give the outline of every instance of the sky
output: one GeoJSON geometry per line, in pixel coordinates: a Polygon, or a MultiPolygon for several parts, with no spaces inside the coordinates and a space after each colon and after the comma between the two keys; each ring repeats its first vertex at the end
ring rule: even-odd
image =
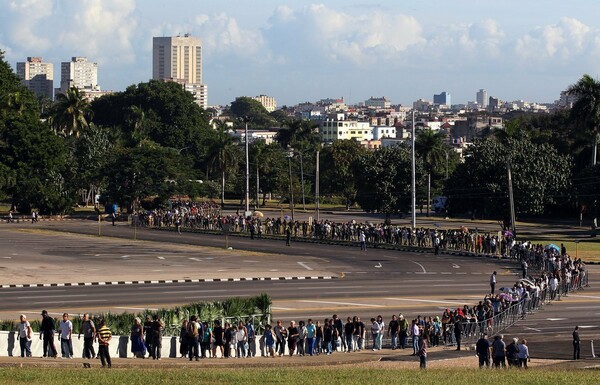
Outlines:
{"type": "Polygon", "coordinates": [[[492,96],[508,101],[522,100],[546,103],[558,99],[561,92],[587,73],[597,79],[600,70],[600,0],[499,0],[429,0],[331,0],[327,1],[279,0],[0,0],[0,50],[5,51],[5,58],[15,69],[17,61],[25,61],[28,56],[39,56],[54,64],[55,88],[60,84],[60,63],[74,56],[85,56],[99,64],[99,84],[103,90],[123,91],[127,86],[150,80],[152,72],[152,37],[190,34],[201,39],[203,48],[203,80],[208,86],[209,105],[228,104],[237,97],[265,94],[276,98],[279,106],[342,96],[349,103],[361,102],[371,97],[387,97],[394,104],[408,105],[420,98],[432,100],[434,93],[450,92],[454,104],[475,100],[477,90],[484,88],[492,96]]]}

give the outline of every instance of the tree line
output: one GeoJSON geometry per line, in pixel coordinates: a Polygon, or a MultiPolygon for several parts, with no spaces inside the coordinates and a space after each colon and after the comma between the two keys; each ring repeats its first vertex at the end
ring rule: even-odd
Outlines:
{"type": "MultiPolygon", "coordinates": [[[[245,157],[242,135],[232,135],[232,131],[243,132],[243,128],[279,129],[272,144],[256,139],[249,144],[250,195],[254,208],[264,205],[269,194],[288,204],[293,195],[296,204],[314,202],[317,156],[320,164],[320,200],[387,214],[407,213],[410,209],[411,152],[408,144],[367,150],[354,141],[339,141],[324,146],[314,122],[289,117],[282,109],[269,114],[258,101],[244,97],[237,98],[226,112],[229,120],[211,119],[211,111],[200,108],[191,95],[176,83],[152,81],[131,85],[127,89],[87,102],[83,94],[75,88],[57,96],[52,104],[37,100],[20,82],[0,51],[0,200],[8,202],[20,212],[26,213],[35,208],[46,214],[68,213],[77,203],[85,203],[99,193],[104,203],[115,203],[127,210],[165,206],[170,198],[180,196],[199,197],[223,202],[225,198],[240,198],[240,208],[245,191],[245,157]]],[[[600,83],[586,75],[568,90],[579,98],[572,109],[548,114],[514,114],[502,130],[490,130],[464,151],[462,159],[450,146],[443,132],[419,128],[416,139],[417,196],[420,203],[426,205],[428,196],[447,195],[449,214],[469,213],[474,216],[503,218],[508,211],[506,169],[511,165],[516,208],[518,214],[571,213],[580,209],[595,213],[600,177],[595,159],[600,123],[600,83]]]]}

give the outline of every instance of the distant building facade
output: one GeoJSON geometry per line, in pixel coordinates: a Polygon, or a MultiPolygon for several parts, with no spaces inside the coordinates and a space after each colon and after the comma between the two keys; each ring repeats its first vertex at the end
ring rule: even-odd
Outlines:
{"type": "Polygon", "coordinates": [[[489,99],[488,98],[488,93],[485,89],[480,89],[476,94],[476,101],[479,107],[482,108],[487,108],[489,99]]]}
{"type": "Polygon", "coordinates": [[[41,98],[46,97],[53,100],[54,87],[53,84],[53,72],[54,68],[52,63],[43,62],[42,57],[27,57],[27,62],[17,62],[17,74],[24,86],[34,93],[37,98],[41,98]]]}
{"type": "Polygon", "coordinates": [[[98,64],[94,62],[89,62],[86,57],[72,57],[71,61],[61,63],[61,77],[60,88],[55,89],[55,94],[60,93],[65,94],[67,90],[74,87],[81,91],[101,91],[100,87],[98,84],[98,64]]]}
{"type": "Polygon", "coordinates": [[[377,98],[372,97],[366,100],[365,103],[365,107],[369,108],[380,109],[389,109],[391,105],[391,101],[384,96],[383,97],[377,98]]]}
{"type": "Polygon", "coordinates": [[[202,50],[200,38],[191,37],[188,33],[183,36],[167,37],[153,37],[153,55],[152,78],[156,80],[171,81],[181,84],[184,89],[192,93],[198,105],[206,109],[208,106],[208,92],[207,87],[202,81],[202,50]]]}
{"type": "Polygon", "coordinates": [[[275,98],[265,95],[258,95],[260,96],[253,97],[253,99],[259,101],[265,108],[268,112],[272,112],[276,110],[277,106],[277,102],[276,102],[275,98]]]}
{"type": "Polygon", "coordinates": [[[451,94],[445,91],[444,91],[439,94],[434,94],[433,98],[433,102],[435,105],[451,107],[451,94]]]}

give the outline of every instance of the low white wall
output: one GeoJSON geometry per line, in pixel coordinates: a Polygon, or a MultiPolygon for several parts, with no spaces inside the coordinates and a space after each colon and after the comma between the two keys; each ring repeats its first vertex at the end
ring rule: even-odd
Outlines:
{"type": "MultiPolygon", "coordinates": [[[[17,338],[17,332],[0,331],[0,356],[20,357],[20,342],[17,338]]],[[[111,357],[117,357],[124,358],[133,357],[129,336],[113,336],[110,345],[110,351],[111,357]]],[[[162,342],[161,356],[165,358],[175,358],[180,356],[179,351],[180,346],[178,337],[163,337],[162,342]]],[[[34,337],[31,342],[31,351],[33,357],[43,357],[43,341],[39,337],[39,333],[34,333],[34,337]]],[[[75,358],[82,358],[84,338],[79,339],[74,335],[73,342],[73,350],[75,358]]],[[[54,342],[59,358],[61,354],[60,340],[55,335],[54,342]]],[[[255,341],[256,347],[256,355],[261,356],[260,346],[259,341],[261,336],[257,336],[255,341]]],[[[95,353],[99,352],[97,341],[94,345],[95,353]]],[[[220,356],[220,351],[217,349],[217,356],[220,356]]],[[[233,352],[234,357],[236,352],[233,352]]]]}

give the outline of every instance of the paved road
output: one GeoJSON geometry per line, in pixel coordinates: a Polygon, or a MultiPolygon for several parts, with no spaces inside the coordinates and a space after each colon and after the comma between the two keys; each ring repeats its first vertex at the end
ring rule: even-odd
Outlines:
{"type": "MultiPolygon", "coordinates": [[[[84,222],[52,222],[41,225],[3,226],[0,230],[5,245],[0,264],[2,279],[29,283],[50,278],[56,283],[94,280],[100,277],[110,281],[122,276],[145,279],[160,277],[167,279],[194,278],[218,276],[232,277],[253,275],[260,276],[296,274],[309,275],[330,274],[340,278],[330,280],[226,282],[182,284],[99,286],[0,289],[0,318],[13,318],[21,312],[37,316],[42,307],[53,313],[93,311],[129,311],[237,296],[247,296],[266,292],[272,296],[274,316],[283,320],[330,317],[334,313],[344,316],[357,315],[364,319],[380,313],[387,319],[394,313],[402,312],[409,317],[440,314],[442,309],[476,303],[488,290],[488,276],[493,269],[500,272],[499,286],[514,284],[518,271],[513,264],[505,261],[370,249],[365,253],[357,248],[299,243],[286,248],[282,241],[230,237],[229,244],[234,250],[223,250],[224,240],[222,236],[172,233],[138,229],[135,236],[142,241],[132,241],[133,229],[124,225],[102,227],[103,238],[87,236],[98,233],[97,223],[84,222]],[[49,230],[76,232],[83,235],[57,233],[49,230]]],[[[519,325],[514,331],[519,337],[529,337],[535,350],[549,354],[550,350],[542,343],[549,335],[555,340],[562,340],[560,354],[568,356],[570,332],[575,323],[583,325],[588,338],[599,337],[596,318],[600,313],[600,295],[594,288],[599,287],[600,271],[592,272],[592,288],[548,307],[519,325]]]]}

